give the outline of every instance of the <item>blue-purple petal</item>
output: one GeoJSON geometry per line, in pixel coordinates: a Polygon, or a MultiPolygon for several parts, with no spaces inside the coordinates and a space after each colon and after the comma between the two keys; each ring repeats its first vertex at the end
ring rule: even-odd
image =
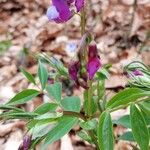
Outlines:
{"type": "Polygon", "coordinates": [[[80,66],[79,62],[73,62],[69,64],[69,69],[68,69],[70,77],[72,80],[77,81],[78,79],[77,74],[78,76],[78,72],[80,68],[80,66]]]}
{"type": "Polygon", "coordinates": [[[70,11],[69,6],[66,0],[52,0],[53,5],[54,5],[59,13],[59,18],[55,21],[60,22],[64,22],[68,21],[71,17],[72,16],[72,12],[70,11]]]}
{"type": "Polygon", "coordinates": [[[139,70],[135,70],[131,72],[136,76],[143,76],[143,73],[139,70]]]}
{"type": "Polygon", "coordinates": [[[49,20],[54,20],[58,18],[59,18],[59,13],[56,8],[56,7],[52,5],[53,6],[50,6],[47,10],[46,14],[49,20]]]}
{"type": "Polygon", "coordinates": [[[84,0],[75,0],[75,5],[78,13],[83,7],[84,5],[84,0]]]}

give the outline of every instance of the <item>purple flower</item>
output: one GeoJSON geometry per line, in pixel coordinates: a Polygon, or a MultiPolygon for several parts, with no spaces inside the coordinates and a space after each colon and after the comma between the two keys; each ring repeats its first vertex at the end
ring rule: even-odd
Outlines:
{"type": "Polygon", "coordinates": [[[72,80],[74,80],[76,82],[78,79],[77,74],[78,76],[78,72],[80,68],[80,64],[77,60],[76,62],[71,62],[73,63],[69,64],[69,74],[72,80]]]}
{"type": "Polygon", "coordinates": [[[125,74],[127,78],[130,78],[134,76],[143,76],[143,73],[139,70],[136,69],[136,70],[131,71],[130,73],[128,72],[124,72],[124,76],[125,74]]]}
{"type": "Polygon", "coordinates": [[[88,58],[87,71],[89,75],[89,79],[92,80],[93,79],[95,74],[101,66],[100,57],[99,57],[96,44],[95,43],[90,45],[89,46],[88,58]]]}
{"type": "Polygon", "coordinates": [[[28,150],[30,146],[31,141],[31,137],[27,135],[27,136],[24,137],[23,142],[23,148],[24,150],[28,150]]]}
{"type": "Polygon", "coordinates": [[[136,76],[143,76],[143,73],[139,70],[135,70],[131,72],[136,76]]]}
{"type": "Polygon", "coordinates": [[[75,5],[78,13],[80,10],[81,10],[84,5],[84,0],[75,0],[75,5]]]}
{"type": "Polygon", "coordinates": [[[47,16],[50,21],[55,21],[57,23],[62,23],[68,21],[73,15],[73,14],[70,8],[70,5],[75,1],[75,5],[78,13],[84,5],[84,0],[56,0],[52,0],[52,6],[49,7],[46,14],[47,16]]]}

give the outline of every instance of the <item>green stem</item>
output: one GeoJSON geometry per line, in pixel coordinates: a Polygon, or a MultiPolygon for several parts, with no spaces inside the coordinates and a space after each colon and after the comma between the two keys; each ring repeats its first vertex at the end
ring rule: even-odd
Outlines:
{"type": "MultiPolygon", "coordinates": [[[[88,109],[86,110],[88,110],[87,115],[88,117],[91,116],[91,105],[92,107],[91,103],[92,89],[92,81],[88,80],[87,82],[88,82],[89,89],[88,90],[88,94],[87,105],[88,109]]],[[[82,8],[81,13],[81,35],[83,36],[85,34],[86,20],[86,14],[84,8],[82,8]]],[[[85,68],[87,61],[87,47],[85,47],[84,49],[83,62],[85,68]]]]}
{"type": "Polygon", "coordinates": [[[93,142],[94,142],[95,145],[97,150],[100,150],[99,145],[97,141],[97,139],[94,133],[94,132],[89,130],[88,133],[90,137],[91,137],[93,142]]]}
{"type": "Polygon", "coordinates": [[[85,31],[86,23],[85,11],[84,8],[82,8],[81,13],[81,35],[84,35],[85,31]]]}
{"type": "Polygon", "coordinates": [[[88,116],[91,117],[92,113],[92,109],[91,111],[92,106],[91,102],[92,98],[92,80],[88,80],[88,87],[89,85],[88,94],[88,100],[87,105],[88,103],[87,107],[88,105],[88,116]]]}
{"type": "MultiPolygon", "coordinates": [[[[89,86],[88,92],[87,105],[88,109],[86,110],[88,110],[87,115],[89,118],[88,118],[89,120],[91,116],[92,118],[91,114],[92,116],[92,109],[91,111],[92,105],[91,106],[92,94],[92,81],[88,79],[87,84],[88,82],[88,88],[89,86]]],[[[83,36],[85,34],[86,30],[85,27],[86,29],[86,14],[84,8],[82,8],[81,13],[81,35],[83,36]]],[[[93,131],[89,131],[89,135],[92,139],[97,149],[98,150],[99,150],[99,148],[98,144],[97,139],[93,131]]],[[[87,59],[87,55],[88,57],[87,52],[87,46],[86,46],[83,51],[84,51],[83,58],[83,62],[86,67],[87,59]]],[[[84,116],[86,121],[87,118],[84,116]]]]}
{"type": "Polygon", "coordinates": [[[98,81],[97,86],[97,97],[98,95],[97,102],[98,108],[101,113],[103,112],[103,109],[100,103],[101,100],[102,102],[102,95],[101,97],[102,94],[100,92],[101,88],[100,83],[100,81],[98,81]]]}

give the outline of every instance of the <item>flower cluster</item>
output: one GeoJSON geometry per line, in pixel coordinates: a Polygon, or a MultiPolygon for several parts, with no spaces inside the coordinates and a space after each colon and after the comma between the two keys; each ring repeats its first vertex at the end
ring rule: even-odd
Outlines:
{"type": "Polygon", "coordinates": [[[70,7],[71,7],[71,4],[74,4],[76,8],[76,11],[79,12],[84,5],[84,0],[52,0],[52,6],[49,7],[46,14],[47,14],[48,19],[51,21],[55,21],[57,23],[62,23],[68,21],[73,15],[72,11],[70,7]]]}
{"type": "Polygon", "coordinates": [[[144,74],[139,70],[137,69],[130,72],[131,73],[127,72],[124,72],[124,76],[125,74],[127,78],[131,78],[135,76],[143,76],[144,74]]]}
{"type": "Polygon", "coordinates": [[[73,62],[69,65],[69,72],[70,78],[74,81],[75,81],[76,84],[81,86],[85,88],[87,88],[87,79],[91,80],[95,77],[94,76],[98,70],[101,66],[100,57],[99,57],[96,44],[94,43],[95,44],[90,44],[88,50],[88,61],[86,67],[86,74],[82,74],[81,68],[82,70],[82,66],[81,64],[82,60],[80,60],[73,62]],[[82,82],[79,81],[81,81],[80,77],[81,79],[82,77],[82,82]]]}

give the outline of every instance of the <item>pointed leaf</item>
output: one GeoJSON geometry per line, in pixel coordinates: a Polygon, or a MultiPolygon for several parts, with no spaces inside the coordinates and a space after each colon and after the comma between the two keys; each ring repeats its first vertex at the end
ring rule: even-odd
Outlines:
{"type": "Polygon", "coordinates": [[[48,78],[48,73],[44,65],[40,62],[39,61],[38,74],[41,84],[43,90],[44,89],[46,85],[48,78]]]}
{"type": "Polygon", "coordinates": [[[35,97],[40,94],[40,92],[36,90],[32,89],[28,89],[24,90],[13,97],[7,104],[12,105],[14,105],[26,103],[26,102],[31,100],[35,97]]]}
{"type": "Polygon", "coordinates": [[[62,117],[62,121],[61,119],[59,123],[58,121],[58,124],[50,131],[49,132],[46,137],[45,139],[45,143],[42,149],[43,150],[45,150],[48,145],[59,139],[69,132],[74,125],[76,124],[78,119],[77,118],[65,117],[63,119],[62,117]]]}
{"type": "Polygon", "coordinates": [[[55,111],[56,107],[57,109],[57,104],[53,103],[45,103],[39,106],[39,107],[34,110],[34,112],[42,115],[43,114],[51,111],[55,111]]]}
{"type": "Polygon", "coordinates": [[[106,107],[109,109],[115,108],[119,106],[125,105],[135,101],[140,98],[142,97],[149,96],[150,96],[150,92],[142,90],[143,89],[135,88],[130,88],[123,90],[117,94],[109,100],[106,107]]]}
{"type": "Polygon", "coordinates": [[[99,146],[101,150],[114,150],[114,141],[113,132],[113,128],[110,114],[107,112],[103,112],[100,117],[98,127],[97,133],[99,146]]]}
{"type": "Polygon", "coordinates": [[[140,147],[141,150],[146,150],[150,149],[148,148],[149,144],[149,134],[148,129],[146,125],[146,123],[142,114],[138,108],[133,104],[132,104],[130,108],[130,117],[132,130],[134,138],[140,147]]]}
{"type": "Polygon", "coordinates": [[[25,70],[26,69],[21,68],[21,71],[25,76],[31,83],[36,84],[35,81],[35,80],[32,74],[31,74],[25,70]]]}

